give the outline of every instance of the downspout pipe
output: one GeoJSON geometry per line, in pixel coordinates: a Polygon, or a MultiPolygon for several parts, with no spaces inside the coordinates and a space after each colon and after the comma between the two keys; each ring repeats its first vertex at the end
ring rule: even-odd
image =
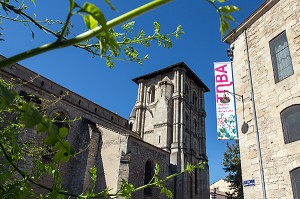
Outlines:
{"type": "Polygon", "coordinates": [[[252,106],[254,123],[254,127],[256,135],[256,140],[258,153],[259,167],[261,182],[263,197],[263,199],[267,199],[266,194],[265,184],[263,167],[262,160],[261,150],[260,143],[258,126],[257,119],[255,104],[255,102],[253,86],[252,78],[250,61],[248,45],[247,34],[246,29],[244,30],[245,42],[247,58],[248,72],[249,77],[250,91],[252,106]]]}

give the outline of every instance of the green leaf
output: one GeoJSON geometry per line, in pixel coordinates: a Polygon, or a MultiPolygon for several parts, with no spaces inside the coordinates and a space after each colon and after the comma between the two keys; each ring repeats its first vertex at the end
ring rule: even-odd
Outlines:
{"type": "Polygon", "coordinates": [[[161,189],[161,193],[164,193],[167,197],[168,198],[172,198],[173,196],[172,191],[171,191],[165,187],[162,187],[161,189]]]}
{"type": "Polygon", "coordinates": [[[116,9],[112,4],[110,1],[111,0],[104,0],[109,6],[112,10],[116,11],[116,9]]]}
{"type": "Polygon", "coordinates": [[[219,7],[219,9],[221,12],[228,13],[234,12],[240,10],[238,7],[231,5],[226,5],[228,6],[219,7]]]}
{"type": "Polygon", "coordinates": [[[38,122],[37,128],[37,132],[46,132],[48,129],[50,121],[49,119],[47,120],[48,119],[43,119],[39,124],[38,122]]]}
{"type": "Polygon", "coordinates": [[[177,40],[178,39],[180,34],[184,34],[184,32],[181,25],[180,25],[178,26],[177,27],[177,28],[175,32],[175,36],[177,40]]]}
{"type": "Polygon", "coordinates": [[[53,158],[54,161],[58,163],[63,162],[67,162],[69,159],[71,154],[70,151],[70,146],[69,142],[65,141],[59,141],[61,142],[57,142],[53,148],[53,149],[57,150],[57,152],[53,158]]]}
{"type": "Polygon", "coordinates": [[[222,16],[228,20],[232,21],[236,21],[235,20],[231,15],[224,15],[222,16]]]}
{"type": "Polygon", "coordinates": [[[59,128],[59,135],[61,138],[65,138],[68,134],[68,128],[64,127],[60,127],[62,128],[59,128]]]}
{"type": "Polygon", "coordinates": [[[120,186],[119,195],[121,196],[125,196],[127,198],[131,198],[131,195],[132,193],[135,189],[134,185],[127,182],[125,181],[127,180],[122,179],[121,188],[120,186]]]}
{"type": "Polygon", "coordinates": [[[14,91],[9,90],[8,88],[1,83],[0,84],[0,109],[10,107],[12,104],[14,100],[17,95],[18,94],[14,91]]]}
{"type": "Polygon", "coordinates": [[[70,158],[70,154],[68,154],[66,150],[60,150],[54,155],[53,160],[58,163],[63,162],[67,162],[70,158]]]}
{"type": "Polygon", "coordinates": [[[40,123],[43,118],[41,114],[35,109],[31,103],[24,103],[21,108],[22,113],[21,120],[24,122],[25,126],[25,127],[30,128],[40,123]]]}
{"type": "Polygon", "coordinates": [[[57,126],[52,123],[50,123],[50,124],[47,131],[47,135],[43,142],[45,144],[51,145],[55,145],[58,141],[59,129],[57,126]]]}
{"type": "MultiPolygon", "coordinates": [[[[223,20],[223,25],[225,29],[226,30],[230,30],[230,24],[225,20],[223,20]]],[[[227,118],[225,122],[228,122],[227,118]]]]}
{"type": "Polygon", "coordinates": [[[87,2],[85,3],[84,4],[82,9],[86,12],[86,13],[90,15],[99,22],[101,26],[105,28],[106,26],[106,20],[104,15],[98,7],[91,3],[87,2]]]}
{"type": "Polygon", "coordinates": [[[155,33],[159,33],[160,31],[160,24],[159,23],[155,21],[154,23],[155,33]]]}
{"type": "Polygon", "coordinates": [[[98,21],[94,19],[91,15],[86,15],[88,16],[83,16],[84,22],[88,29],[91,30],[97,27],[98,25],[98,21]]]}

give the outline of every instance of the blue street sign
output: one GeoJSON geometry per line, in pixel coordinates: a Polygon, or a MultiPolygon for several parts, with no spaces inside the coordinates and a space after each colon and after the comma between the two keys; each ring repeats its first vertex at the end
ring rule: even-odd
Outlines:
{"type": "Polygon", "coordinates": [[[255,180],[253,179],[249,180],[247,180],[243,182],[243,184],[245,187],[248,186],[255,186],[255,180]]]}

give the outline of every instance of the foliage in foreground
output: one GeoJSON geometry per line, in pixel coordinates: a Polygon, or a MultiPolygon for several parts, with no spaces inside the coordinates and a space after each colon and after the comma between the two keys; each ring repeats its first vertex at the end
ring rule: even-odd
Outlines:
{"type": "MultiPolygon", "coordinates": [[[[106,59],[107,66],[114,67],[114,60],[127,60],[136,62],[140,64],[150,56],[147,55],[141,56],[136,47],[141,44],[144,47],[149,47],[151,42],[157,41],[158,45],[167,48],[172,47],[171,37],[179,38],[183,31],[180,24],[173,33],[163,35],[160,31],[160,25],[154,21],[154,33],[147,35],[143,30],[133,33],[133,28],[134,22],[127,22],[138,16],[163,5],[172,0],[154,0],[109,21],[107,21],[103,12],[95,5],[86,1],[82,6],[74,0],[69,0],[69,9],[65,21],[57,20],[49,20],[48,18],[44,20],[40,20],[34,13],[31,15],[26,12],[29,6],[25,1],[0,0],[0,24],[2,20],[9,20],[19,24],[23,24],[29,28],[33,38],[35,35],[32,26],[48,34],[54,35],[57,39],[53,42],[18,54],[0,62],[0,68],[31,57],[56,49],[71,46],[83,49],[94,55],[99,55],[106,59]],[[74,36],[72,29],[74,25],[71,20],[76,15],[82,16],[84,23],[89,30],[74,36]],[[122,27],[122,32],[115,32],[114,28],[125,23],[122,27]],[[51,27],[60,27],[53,30],[51,27]]],[[[230,14],[240,9],[235,6],[231,5],[218,6],[217,4],[226,2],[226,0],[204,0],[213,6],[219,15],[220,21],[220,30],[222,37],[225,32],[230,30],[230,22],[235,20],[230,14]]],[[[109,0],[104,0],[114,12],[116,9],[109,0]]],[[[35,0],[30,0],[34,5],[37,10],[35,0]]],[[[0,25],[0,30],[4,29],[0,25]]],[[[0,31],[0,36],[4,34],[0,31]]]]}
{"type": "Polygon", "coordinates": [[[235,143],[231,145],[230,146],[227,142],[227,149],[225,153],[224,151],[223,168],[227,175],[224,180],[230,183],[230,188],[234,191],[233,195],[233,199],[244,199],[243,192],[242,173],[241,169],[240,150],[238,140],[235,140],[235,143]]]}

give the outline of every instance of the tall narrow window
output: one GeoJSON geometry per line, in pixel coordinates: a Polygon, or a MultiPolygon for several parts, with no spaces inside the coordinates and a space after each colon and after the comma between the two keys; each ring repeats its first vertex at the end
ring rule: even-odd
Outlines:
{"type": "Polygon", "coordinates": [[[287,108],[281,112],[281,119],[283,130],[285,143],[288,143],[300,140],[300,135],[299,131],[300,127],[300,106],[298,103],[297,105],[293,105],[287,108]]]}
{"type": "MultiPolygon", "coordinates": [[[[149,159],[146,163],[145,168],[145,174],[144,181],[144,185],[148,184],[151,180],[154,174],[154,169],[153,162],[150,160],[149,159]]],[[[144,195],[147,196],[151,196],[153,195],[152,190],[152,188],[150,187],[148,187],[144,189],[144,195]]]]}
{"type": "Polygon", "coordinates": [[[198,169],[195,169],[195,193],[197,196],[198,192],[198,169]]]}
{"type": "Polygon", "coordinates": [[[290,76],[294,73],[292,63],[289,47],[286,35],[286,32],[284,31],[272,40],[269,43],[271,56],[274,74],[275,83],[276,83],[290,76]]]}
{"type": "Polygon", "coordinates": [[[188,84],[185,84],[185,95],[188,102],[189,100],[189,89],[188,84]]]}
{"type": "Polygon", "coordinates": [[[187,113],[185,115],[185,129],[188,130],[189,128],[188,129],[189,125],[189,117],[187,113]]]}
{"type": "Polygon", "coordinates": [[[292,187],[294,198],[295,199],[300,199],[300,168],[297,168],[295,169],[290,172],[291,180],[292,187]]]}
{"type": "Polygon", "coordinates": [[[198,121],[194,120],[194,132],[196,135],[197,131],[197,122],[198,121]]]}
{"type": "Polygon", "coordinates": [[[192,98],[193,96],[192,100],[193,98],[192,102],[195,107],[197,106],[197,96],[195,91],[194,90],[193,94],[192,98]]]}
{"type": "Polygon", "coordinates": [[[153,103],[155,100],[155,86],[151,86],[150,90],[149,91],[149,103],[153,103]]]}

